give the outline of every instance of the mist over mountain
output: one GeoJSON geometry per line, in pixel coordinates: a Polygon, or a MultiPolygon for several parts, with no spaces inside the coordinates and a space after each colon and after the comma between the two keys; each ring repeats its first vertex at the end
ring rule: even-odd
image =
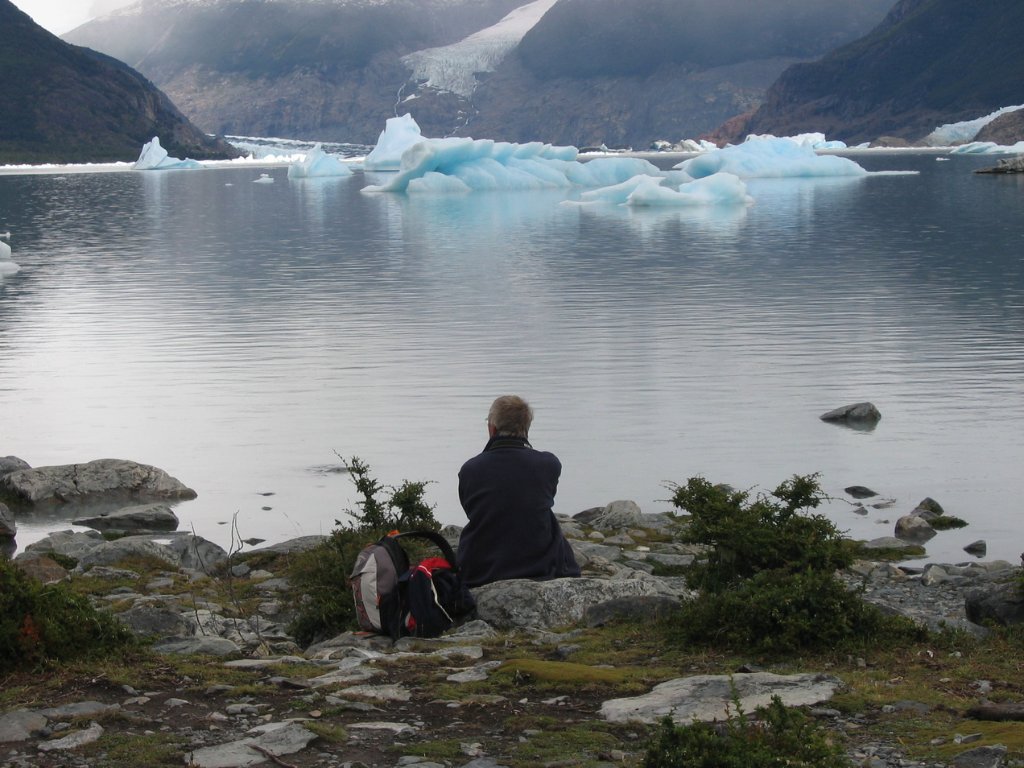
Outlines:
{"type": "MultiPolygon", "coordinates": [[[[787,70],[771,88],[765,104],[724,138],[736,139],[749,132],[785,134],[814,130],[853,143],[888,135],[909,140],[921,139],[937,125],[980,117],[1002,107],[1024,103],[1024,58],[1021,54],[1021,41],[1024,37],[1024,4],[1017,0],[987,0],[981,4],[957,0],[900,0],[880,25],[863,38],[838,49],[814,63],[798,64],[787,70]]],[[[1011,117],[1003,125],[1019,118],[1011,117]]]]}
{"type": "Polygon", "coordinates": [[[70,45],[41,28],[8,0],[0,1],[0,163],[135,160],[145,142],[159,134],[166,148],[194,158],[229,157],[237,153],[229,145],[209,138],[187,120],[153,84],[121,62],[94,51],[70,45]]]}
{"type": "Polygon", "coordinates": [[[683,65],[703,69],[733,65],[748,61],[785,57],[803,59],[819,56],[855,38],[878,23],[891,4],[890,0],[856,3],[824,3],[819,0],[777,0],[755,3],[743,0],[561,0],[524,37],[517,53],[525,68],[541,79],[557,77],[646,76],[667,65],[683,65]]]}
{"type": "Polygon", "coordinates": [[[317,3],[292,0],[144,0],[77,28],[64,39],[101,50],[140,70],[165,90],[196,123],[212,133],[281,136],[373,143],[387,118],[409,111],[429,136],[464,135],[519,141],[646,146],[654,139],[692,137],[760,104],[770,83],[790,64],[814,58],[867,32],[882,19],[892,0],[837,0],[824,9],[820,0],[595,0],[329,0],[317,3]]]}

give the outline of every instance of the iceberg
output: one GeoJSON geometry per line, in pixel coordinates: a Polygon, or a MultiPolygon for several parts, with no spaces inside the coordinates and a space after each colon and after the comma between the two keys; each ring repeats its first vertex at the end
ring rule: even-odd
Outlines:
{"type": "MultiPolygon", "coordinates": [[[[1,239],[0,240],[0,277],[7,275],[12,275],[20,271],[20,266],[12,260],[12,251],[9,245],[1,239]]],[[[0,233],[0,239],[5,237],[9,239],[10,232],[0,233]]]]}
{"type": "Polygon", "coordinates": [[[345,164],[337,158],[324,152],[319,142],[312,149],[307,152],[304,159],[289,166],[287,177],[293,179],[318,178],[348,176],[352,175],[352,170],[345,164]]]}
{"type": "Polygon", "coordinates": [[[154,137],[151,141],[145,144],[136,163],[132,166],[133,170],[161,170],[192,169],[203,168],[199,162],[187,158],[183,160],[169,156],[167,151],[160,145],[159,137],[154,137]]]}
{"type": "Polygon", "coordinates": [[[732,174],[742,179],[767,178],[856,176],[866,175],[867,171],[852,160],[836,156],[820,156],[806,143],[801,143],[789,138],[765,137],[750,137],[745,143],[709,152],[678,163],[674,168],[684,171],[696,179],[723,172],[732,174]]]}
{"type": "Polygon", "coordinates": [[[578,161],[578,151],[575,147],[555,146],[538,142],[519,144],[467,138],[450,137],[442,139],[425,139],[404,151],[397,176],[383,184],[364,187],[364,192],[445,193],[494,190],[533,190],[581,187],[596,188],[620,183],[640,174],[659,175],[659,170],[648,161],[637,158],[599,158],[586,163],[578,161]]]}
{"type": "Polygon", "coordinates": [[[753,204],[754,200],[747,192],[746,186],[740,178],[730,173],[717,173],[707,177],[683,184],[677,190],[668,186],[652,183],[655,179],[650,179],[638,184],[632,193],[626,199],[625,204],[632,207],[675,207],[740,205],[744,206],[753,204]]]}
{"type": "Polygon", "coordinates": [[[568,204],[584,206],[602,205],[625,206],[636,208],[713,206],[728,205],[751,205],[755,200],[748,194],[746,184],[733,174],[720,173],[702,179],[685,181],[677,187],[673,187],[666,175],[656,176],[641,174],[620,183],[582,192],[578,201],[564,201],[568,204]]]}
{"type": "Polygon", "coordinates": [[[410,113],[405,115],[387,119],[384,130],[380,134],[374,149],[366,157],[364,161],[364,169],[374,171],[395,171],[400,169],[402,156],[405,151],[414,145],[424,140],[419,126],[410,113]]]}

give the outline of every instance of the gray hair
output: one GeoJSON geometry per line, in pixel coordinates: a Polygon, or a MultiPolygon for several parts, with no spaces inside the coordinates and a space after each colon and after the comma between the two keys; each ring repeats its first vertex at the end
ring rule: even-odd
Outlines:
{"type": "Polygon", "coordinates": [[[515,395],[506,395],[496,398],[490,408],[488,415],[488,423],[493,426],[498,436],[508,436],[526,439],[533,419],[533,410],[525,400],[515,395]]]}

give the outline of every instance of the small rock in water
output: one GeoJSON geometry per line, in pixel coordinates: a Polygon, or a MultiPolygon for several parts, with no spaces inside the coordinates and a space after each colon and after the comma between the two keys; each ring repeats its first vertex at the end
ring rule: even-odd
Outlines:
{"type": "Polygon", "coordinates": [[[844,489],[847,494],[857,499],[870,498],[878,495],[876,492],[864,486],[854,485],[844,489]]]}
{"type": "Polygon", "coordinates": [[[987,552],[987,543],[983,540],[978,540],[967,545],[963,548],[965,552],[982,558],[987,552]]]}
{"type": "Polygon", "coordinates": [[[843,423],[855,428],[872,429],[882,417],[879,411],[871,402],[862,402],[841,407],[825,413],[820,416],[821,420],[834,423],[843,423]]]}

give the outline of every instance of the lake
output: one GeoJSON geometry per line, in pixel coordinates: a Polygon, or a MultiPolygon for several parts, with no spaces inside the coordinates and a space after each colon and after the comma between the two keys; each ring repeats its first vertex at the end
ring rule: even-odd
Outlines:
{"type": "MultiPolygon", "coordinates": [[[[639,210],[561,205],[569,193],[501,192],[436,197],[361,193],[385,174],[289,182],[285,167],[163,172],[0,174],[0,231],[8,230],[20,273],[0,279],[0,455],[15,454],[37,467],[111,457],[158,465],[197,491],[199,498],[174,507],[183,525],[228,547],[233,518],[240,536],[275,540],[330,531],[356,500],[338,457],[360,456],[384,484],[425,479],[439,520],[462,524],[455,474],[463,461],[483,448],[487,407],[497,394],[520,393],[535,405],[533,445],[557,453],[564,467],[555,511],[570,514],[618,499],[635,499],[647,513],[669,509],[670,484],[697,475],[745,489],[769,490],[793,474],[820,473],[824,489],[837,498],[825,511],[843,529],[862,539],[891,535],[896,518],[930,495],[970,527],[940,534],[928,544],[929,560],[964,562],[963,545],[983,538],[990,558],[1018,561],[1022,550],[1021,478],[1024,452],[1024,178],[974,175],[994,158],[875,152],[850,155],[869,170],[913,170],[915,175],[750,181],[750,208],[639,210]],[[819,421],[826,410],[866,399],[884,415],[874,431],[857,431],[819,421]],[[895,505],[857,515],[843,487],[866,484],[895,505]],[[262,171],[276,183],[253,184],[262,171]]],[[[67,526],[70,512],[18,516],[20,546],[67,526]]]]}

